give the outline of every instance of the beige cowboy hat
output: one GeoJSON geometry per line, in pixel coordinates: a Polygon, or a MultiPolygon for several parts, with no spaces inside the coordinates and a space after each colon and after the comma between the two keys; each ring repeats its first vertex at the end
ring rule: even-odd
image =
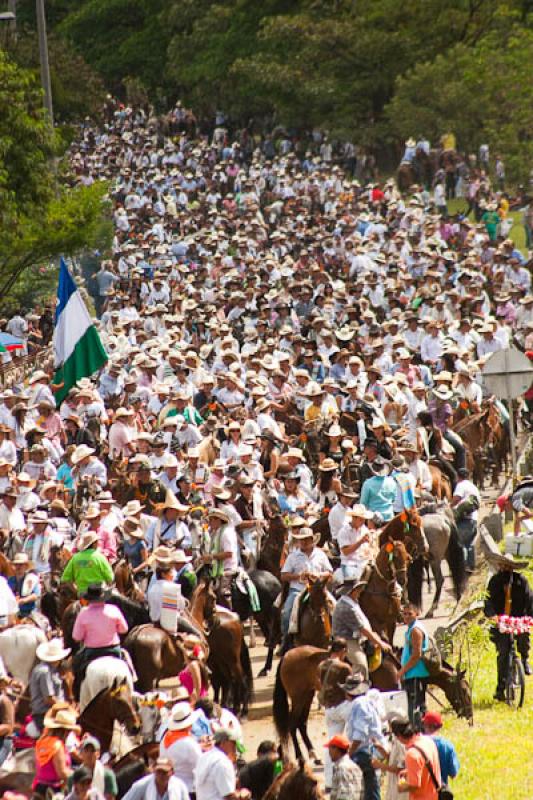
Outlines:
{"type": "Polygon", "coordinates": [[[302,461],[304,461],[304,455],[302,450],[298,448],[291,447],[287,449],[286,456],[288,458],[297,458],[302,461]]]}
{"type": "Polygon", "coordinates": [[[361,518],[367,520],[374,518],[372,512],[367,509],[363,504],[355,504],[352,508],[347,511],[347,515],[353,518],[361,518]]]}
{"type": "Polygon", "coordinates": [[[78,551],[83,551],[89,548],[94,544],[98,542],[98,535],[96,531],[87,531],[78,538],[77,547],[78,551]]]}
{"type": "Polygon", "coordinates": [[[130,409],[128,409],[124,407],[119,407],[115,413],[115,419],[118,419],[122,417],[126,417],[133,416],[134,412],[130,409]]]}
{"type": "Polygon", "coordinates": [[[294,526],[291,527],[291,537],[296,540],[301,540],[309,538],[316,539],[320,537],[309,527],[306,525],[298,529],[294,530],[294,526]]]}
{"type": "Polygon", "coordinates": [[[35,488],[37,481],[31,478],[31,477],[28,473],[23,471],[18,474],[16,479],[18,484],[22,483],[27,486],[31,488],[35,488]]]}
{"type": "Polygon", "coordinates": [[[315,382],[310,382],[310,383],[304,393],[308,397],[316,397],[322,395],[324,392],[323,388],[319,384],[315,382]]]}
{"type": "Polygon", "coordinates": [[[337,424],[333,424],[330,428],[325,434],[329,437],[341,437],[343,434],[341,427],[337,424]]]}
{"type": "Polygon", "coordinates": [[[161,545],[154,549],[151,557],[151,561],[155,561],[156,565],[168,566],[172,565],[173,561],[173,555],[171,549],[164,545],[161,545]]]}
{"type": "Polygon", "coordinates": [[[63,640],[60,638],[54,638],[39,645],[36,650],[36,655],[39,660],[51,663],[61,661],[69,655],[72,649],[64,647],[63,640]]]}
{"type": "MultiPolygon", "coordinates": [[[[145,534],[142,528],[138,527],[133,527],[130,529],[125,530],[125,536],[133,538],[139,540],[143,539],[145,534]]],[[[126,517],[125,522],[129,522],[131,524],[137,524],[137,519],[127,518],[126,517]]]]}
{"type": "Polygon", "coordinates": [[[48,515],[46,511],[40,510],[35,510],[28,518],[28,523],[33,525],[38,524],[48,524],[48,515]]]}
{"type": "Polygon", "coordinates": [[[18,552],[11,561],[11,564],[15,566],[18,565],[23,565],[28,568],[32,565],[27,554],[23,552],[18,552]]]}
{"type": "Polygon", "coordinates": [[[69,708],[61,708],[54,713],[54,707],[44,716],[44,727],[48,729],[62,729],[71,730],[79,733],[81,729],[77,723],[77,716],[75,711],[69,708]]]}
{"type": "Polygon", "coordinates": [[[124,516],[134,516],[142,511],[146,507],[137,500],[131,500],[124,506],[123,510],[124,516]]]}
{"type": "Polygon", "coordinates": [[[216,518],[221,520],[227,524],[229,521],[229,516],[226,512],[221,509],[214,508],[214,509],[209,510],[208,514],[208,518],[216,518]]]}
{"type": "Polygon", "coordinates": [[[334,460],[330,458],[325,458],[319,466],[318,469],[322,472],[329,472],[337,470],[338,466],[334,460]]]}
{"type": "Polygon", "coordinates": [[[88,446],[84,444],[77,446],[74,452],[71,457],[72,464],[76,465],[84,459],[89,456],[95,453],[95,449],[88,446]]]}
{"type": "Polygon", "coordinates": [[[504,566],[509,566],[514,570],[518,571],[527,568],[530,563],[527,561],[517,561],[512,554],[502,554],[490,553],[486,556],[489,563],[497,567],[504,566]]]}
{"type": "Polygon", "coordinates": [[[183,549],[176,549],[173,554],[173,562],[177,564],[186,563],[190,563],[193,559],[187,555],[183,549]]]}
{"type": "Polygon", "coordinates": [[[157,511],[161,512],[166,509],[173,509],[181,512],[185,512],[189,510],[190,506],[181,504],[177,499],[174,493],[168,488],[164,502],[156,505],[157,511]]]}
{"type": "Polygon", "coordinates": [[[28,380],[28,385],[31,385],[36,382],[44,379],[48,380],[48,376],[43,370],[39,370],[32,374],[28,380]]]}

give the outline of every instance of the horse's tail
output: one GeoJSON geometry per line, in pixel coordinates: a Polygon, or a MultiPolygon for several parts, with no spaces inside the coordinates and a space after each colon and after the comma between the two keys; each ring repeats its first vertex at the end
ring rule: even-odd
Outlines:
{"type": "Polygon", "coordinates": [[[461,597],[465,589],[467,577],[464,550],[460,542],[458,530],[455,521],[450,521],[450,537],[446,555],[446,559],[450,569],[454,590],[455,599],[458,601],[461,597]]]}
{"type": "Polygon", "coordinates": [[[282,743],[288,739],[290,730],[289,723],[290,715],[288,697],[281,678],[281,669],[283,662],[283,657],[279,663],[276,675],[273,697],[273,716],[276,729],[282,743]]]}
{"type": "Polygon", "coordinates": [[[253,675],[249,649],[243,638],[240,654],[240,662],[243,673],[245,686],[245,702],[246,708],[253,698],[253,675]]]}

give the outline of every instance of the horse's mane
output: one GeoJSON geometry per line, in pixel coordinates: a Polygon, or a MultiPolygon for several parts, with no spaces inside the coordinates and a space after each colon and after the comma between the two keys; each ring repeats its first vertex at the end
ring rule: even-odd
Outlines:
{"type": "Polygon", "coordinates": [[[106,598],[106,601],[118,607],[125,615],[129,614],[132,616],[142,616],[146,617],[145,622],[149,624],[150,620],[148,610],[144,604],[126,597],[115,591],[111,591],[106,598]]]}

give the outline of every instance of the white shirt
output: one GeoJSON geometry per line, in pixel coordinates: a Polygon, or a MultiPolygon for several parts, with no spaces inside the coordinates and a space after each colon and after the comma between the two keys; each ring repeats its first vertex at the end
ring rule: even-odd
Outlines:
{"type": "Polygon", "coordinates": [[[10,512],[3,502],[0,506],[0,529],[4,529],[10,532],[20,531],[25,529],[26,527],[25,521],[22,513],[20,509],[16,507],[10,512]]]}
{"type": "Polygon", "coordinates": [[[0,624],[5,625],[7,622],[7,617],[11,615],[16,615],[18,612],[18,603],[6,580],[3,576],[0,576],[0,624]]]}
{"type": "Polygon", "coordinates": [[[196,739],[192,735],[176,740],[167,748],[161,741],[160,750],[160,756],[171,760],[174,766],[174,775],[182,780],[186,785],[188,792],[194,791],[194,771],[202,754],[202,750],[196,739]]]}
{"type": "Polygon", "coordinates": [[[342,553],[343,548],[354,544],[370,531],[364,524],[358,529],[354,529],[349,520],[343,526],[339,532],[337,539],[338,544],[341,554],[341,565],[346,566],[358,566],[369,561],[373,555],[373,548],[371,542],[366,542],[350,554],[346,555],[342,553]]]}
{"type": "MultiPolygon", "coordinates": [[[[322,573],[332,572],[333,570],[328,558],[322,550],[314,548],[309,556],[299,549],[291,551],[288,556],[282,569],[282,573],[289,573],[300,574],[304,572],[318,576],[322,573]]],[[[301,592],[305,587],[305,583],[293,579],[290,583],[290,589],[297,589],[301,592]]]]}
{"type": "Polygon", "coordinates": [[[233,764],[226,754],[217,747],[213,747],[212,749],[202,754],[197,764],[195,774],[196,800],[221,800],[236,791],[236,774],[233,764]]]}
{"type": "MultiPolygon", "coordinates": [[[[173,582],[166,580],[156,580],[150,587],[147,592],[146,598],[148,603],[150,617],[153,622],[159,622],[161,615],[163,594],[167,585],[174,586],[173,582]]],[[[185,602],[181,596],[181,589],[178,585],[180,589],[180,593],[178,596],[178,611],[182,611],[185,607],[185,602]]]]}
{"type": "MultiPolygon", "coordinates": [[[[467,479],[463,479],[457,484],[454,490],[454,497],[459,497],[461,501],[473,495],[481,502],[481,497],[478,489],[474,483],[467,479]]],[[[465,516],[477,522],[478,518],[478,512],[476,509],[465,516]]]]}
{"type": "Polygon", "coordinates": [[[331,536],[334,541],[336,541],[340,531],[347,519],[347,508],[343,506],[339,500],[331,509],[329,513],[328,518],[331,536]]]}

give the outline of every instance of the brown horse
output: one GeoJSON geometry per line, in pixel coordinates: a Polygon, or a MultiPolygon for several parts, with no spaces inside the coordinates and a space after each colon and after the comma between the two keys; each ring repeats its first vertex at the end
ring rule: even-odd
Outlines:
{"type": "Polygon", "coordinates": [[[122,595],[140,603],[144,598],[144,594],[134,581],[134,574],[130,564],[125,559],[121,559],[114,565],[114,579],[116,590],[122,595]]]}
{"type": "Polygon", "coordinates": [[[324,800],[324,795],[310,766],[300,759],[298,765],[292,764],[287,764],[282,772],[275,780],[271,786],[263,796],[263,800],[303,800],[324,800]]]}
{"type": "Polygon", "coordinates": [[[382,546],[371,568],[370,575],[365,589],[360,598],[360,606],[370,621],[372,629],[392,643],[396,626],[400,616],[402,592],[407,583],[407,576],[408,568],[411,558],[408,554],[403,542],[391,540],[382,546]]]}
{"type": "Polygon", "coordinates": [[[331,541],[331,534],[329,522],[329,514],[327,513],[311,524],[312,531],[320,537],[318,541],[317,547],[322,548],[331,541]]]}
{"type": "Polygon", "coordinates": [[[485,408],[481,412],[466,417],[454,425],[453,431],[461,437],[466,449],[467,468],[471,471],[473,482],[482,489],[484,484],[486,462],[488,461],[486,450],[489,443],[491,431],[488,424],[489,408],[485,408]]]}
{"type": "Polygon", "coordinates": [[[321,648],[328,648],[331,637],[331,612],[330,603],[327,593],[327,585],[329,578],[322,579],[310,579],[308,587],[308,598],[300,605],[298,631],[294,638],[295,646],[310,645],[321,648]]]}
{"type": "Polygon", "coordinates": [[[207,630],[207,639],[209,647],[208,665],[212,672],[212,681],[216,702],[221,694],[222,706],[231,707],[234,713],[246,716],[253,688],[253,679],[248,648],[244,640],[243,625],[237,620],[222,620],[216,610],[216,595],[207,578],[196,587],[191,599],[191,614],[199,628],[207,630]]]}
{"type": "Polygon", "coordinates": [[[117,721],[126,727],[129,734],[136,735],[140,732],[141,723],[133,704],[133,699],[126,681],[116,680],[113,685],[96,695],[80,716],[79,721],[82,730],[96,736],[99,740],[103,751],[109,750],[113,736],[114,722],[117,721]]]}
{"type": "Polygon", "coordinates": [[[152,742],[139,745],[131,750],[120,759],[109,764],[115,775],[117,781],[118,791],[118,797],[122,798],[135,782],[149,773],[159,755],[159,743],[152,742]]]}
{"type": "Polygon", "coordinates": [[[423,532],[422,520],[415,507],[398,514],[383,527],[379,539],[380,548],[390,540],[403,542],[411,559],[411,563],[408,570],[407,594],[409,599],[420,606],[422,601],[422,589],[424,569],[424,562],[429,558],[429,551],[426,538],[423,532]]]}
{"type": "Polygon", "coordinates": [[[452,489],[449,478],[444,473],[437,464],[430,462],[428,466],[432,479],[432,485],[431,492],[437,500],[448,500],[449,503],[452,498],[452,489]]]}
{"type": "Polygon", "coordinates": [[[270,519],[266,534],[263,538],[262,543],[261,551],[256,565],[258,570],[264,570],[269,572],[279,579],[281,575],[281,565],[286,553],[288,534],[288,529],[281,514],[277,513],[270,519]]]}
{"type": "Polygon", "coordinates": [[[72,557],[72,552],[64,547],[55,545],[50,548],[49,565],[52,574],[61,576],[67,564],[72,557]]]}
{"type": "Polygon", "coordinates": [[[14,568],[10,561],[4,553],[0,552],[0,575],[6,578],[12,577],[15,573],[14,568]]]}
{"type": "Polygon", "coordinates": [[[135,627],[129,632],[124,641],[124,646],[131,656],[138,677],[137,688],[143,693],[154,690],[158,681],[167,678],[173,678],[186,666],[187,658],[185,650],[177,640],[163,629],[150,624],[146,624],[135,627]]]}

